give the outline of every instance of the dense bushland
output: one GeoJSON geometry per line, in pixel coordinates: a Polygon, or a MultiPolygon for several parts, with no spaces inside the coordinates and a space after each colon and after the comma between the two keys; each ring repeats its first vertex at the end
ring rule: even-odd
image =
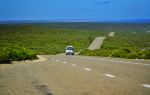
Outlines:
{"type": "Polygon", "coordinates": [[[33,59],[30,56],[31,51],[36,53],[37,54],[56,54],[65,52],[65,48],[67,45],[71,45],[74,46],[75,50],[76,51],[80,51],[78,50],[87,48],[94,39],[97,36],[101,36],[106,35],[107,32],[96,31],[75,29],[61,28],[52,27],[53,25],[45,24],[29,25],[31,24],[23,25],[25,24],[17,25],[0,25],[0,52],[1,50],[0,57],[1,61],[2,59],[15,60],[20,60],[33,59]],[[17,45],[18,51],[16,48],[17,45]],[[26,50],[29,49],[30,51],[26,50]],[[28,49],[23,49],[26,48],[28,49]],[[14,47],[15,45],[15,49],[14,47]]]}
{"type": "Polygon", "coordinates": [[[107,37],[102,46],[101,49],[96,50],[92,51],[88,50],[83,50],[85,51],[80,52],[80,55],[98,56],[102,56],[117,57],[133,59],[137,58],[142,59],[150,59],[150,33],[142,32],[131,32],[125,31],[127,32],[117,32],[115,36],[116,37],[107,37]]]}
{"type": "Polygon", "coordinates": [[[77,51],[84,50],[79,54],[83,55],[108,56],[116,57],[133,58],[144,58],[149,59],[150,36],[150,34],[145,32],[150,30],[150,24],[117,24],[97,23],[51,23],[47,24],[16,24],[0,25],[0,62],[10,62],[13,60],[23,60],[35,58],[35,54],[54,54],[63,53],[65,50],[66,45],[70,45],[74,46],[76,52],[77,51]],[[94,51],[86,50],[85,49],[89,46],[96,36],[104,36],[108,35],[108,33],[113,31],[117,33],[116,34],[114,38],[108,37],[107,38],[102,46],[102,48],[94,51]]]}
{"type": "Polygon", "coordinates": [[[0,63],[11,63],[13,61],[19,61],[31,59],[29,60],[34,59],[38,58],[37,57],[37,54],[26,48],[19,46],[15,46],[11,47],[3,48],[4,49],[0,50],[0,63]]]}
{"type": "Polygon", "coordinates": [[[38,54],[54,54],[63,53],[67,45],[71,45],[74,46],[75,50],[76,51],[80,51],[78,50],[87,48],[97,35],[98,36],[102,36],[106,34],[105,32],[98,31],[94,31],[82,30],[74,29],[52,28],[46,25],[1,25],[0,28],[0,49],[3,48],[17,45],[18,46],[22,46],[30,49],[38,54]]]}

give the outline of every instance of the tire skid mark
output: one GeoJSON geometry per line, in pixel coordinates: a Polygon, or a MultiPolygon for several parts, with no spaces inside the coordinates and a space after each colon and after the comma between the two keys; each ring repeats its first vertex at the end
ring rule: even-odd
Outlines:
{"type": "Polygon", "coordinates": [[[34,81],[32,81],[33,86],[34,86],[37,91],[44,95],[53,95],[48,88],[47,85],[42,84],[36,80],[34,81]]]}

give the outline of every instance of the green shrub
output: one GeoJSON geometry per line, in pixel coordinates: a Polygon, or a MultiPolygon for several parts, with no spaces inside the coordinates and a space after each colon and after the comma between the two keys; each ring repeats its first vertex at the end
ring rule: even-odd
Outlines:
{"type": "Polygon", "coordinates": [[[113,50],[111,55],[109,56],[116,57],[120,57],[125,58],[127,54],[131,52],[131,50],[127,48],[125,48],[121,49],[113,50]]]}
{"type": "Polygon", "coordinates": [[[141,58],[146,59],[150,59],[150,50],[144,50],[139,52],[138,52],[141,56],[141,58]]]}
{"type": "Polygon", "coordinates": [[[114,57],[120,57],[120,55],[121,51],[119,50],[115,50],[112,54],[111,56],[114,57]]]}
{"type": "Polygon", "coordinates": [[[80,55],[85,55],[89,56],[94,54],[94,52],[88,49],[80,51],[80,55]]]}
{"type": "Polygon", "coordinates": [[[122,58],[127,58],[127,53],[124,53],[119,56],[122,58]]]}
{"type": "Polygon", "coordinates": [[[12,62],[8,55],[8,54],[1,52],[0,55],[0,64],[5,63],[11,63],[12,62]]]}
{"type": "Polygon", "coordinates": [[[124,53],[130,53],[132,50],[128,48],[122,48],[121,51],[122,49],[124,53]]]}
{"type": "Polygon", "coordinates": [[[30,59],[34,59],[37,58],[36,53],[35,53],[30,50],[23,47],[17,46],[12,46],[14,47],[5,48],[1,51],[2,53],[0,55],[0,61],[1,59],[0,63],[7,63],[13,61],[18,61],[30,59]]]}
{"type": "Polygon", "coordinates": [[[102,49],[101,50],[97,50],[95,51],[97,56],[105,56],[105,57],[110,55],[111,53],[111,51],[110,50],[102,49]]]}
{"type": "Polygon", "coordinates": [[[127,56],[128,59],[132,59],[139,58],[139,55],[136,53],[129,53],[127,56]]]}

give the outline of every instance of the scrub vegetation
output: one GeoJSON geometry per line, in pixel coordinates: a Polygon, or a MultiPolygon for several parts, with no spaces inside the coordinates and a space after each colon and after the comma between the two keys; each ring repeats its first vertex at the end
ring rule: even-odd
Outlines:
{"type": "Polygon", "coordinates": [[[95,30],[95,31],[83,29],[84,30],[79,29],[75,26],[73,26],[77,28],[72,28],[71,26],[67,28],[65,24],[60,24],[62,25],[56,24],[20,24],[15,25],[0,25],[0,52],[1,50],[0,56],[0,60],[3,62],[8,62],[7,59],[14,60],[20,60],[31,59],[35,58],[35,54],[53,54],[64,53],[66,45],[70,45],[74,46],[76,52],[77,51],[87,48],[97,35],[98,36],[102,36],[106,35],[106,33],[99,31],[95,30]]]}
{"type": "Polygon", "coordinates": [[[145,31],[150,31],[150,24],[118,24],[96,23],[50,23],[48,24],[6,24],[0,25],[0,63],[10,62],[13,60],[18,60],[35,59],[37,54],[57,54],[62,53],[65,51],[65,47],[68,45],[72,45],[75,49],[75,51],[79,51],[82,50],[79,55],[101,56],[121,57],[128,58],[140,58],[149,59],[150,57],[150,49],[149,51],[150,43],[150,33],[145,31]],[[107,36],[109,32],[113,32],[111,31],[116,32],[116,33],[115,37],[107,37],[102,46],[102,48],[94,51],[87,50],[88,47],[96,37],[101,36],[107,36]]]}
{"type": "Polygon", "coordinates": [[[132,30],[134,31],[116,31],[116,33],[114,37],[108,37],[108,35],[104,41],[103,46],[102,44],[101,49],[99,49],[92,51],[87,49],[80,52],[80,55],[97,56],[114,57],[126,58],[131,59],[136,59],[134,58],[143,59],[150,59],[150,33],[140,30],[142,31],[136,31],[132,30]]]}
{"type": "Polygon", "coordinates": [[[8,47],[4,48],[1,50],[0,51],[0,56],[1,60],[0,58],[0,63],[12,63],[12,61],[18,61],[30,59],[31,60],[32,59],[36,59],[37,58],[36,53],[35,53],[28,49],[20,46],[11,46],[13,47],[8,47]]]}

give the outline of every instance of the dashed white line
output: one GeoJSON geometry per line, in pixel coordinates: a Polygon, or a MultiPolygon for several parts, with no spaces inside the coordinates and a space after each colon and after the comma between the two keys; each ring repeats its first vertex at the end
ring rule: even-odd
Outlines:
{"type": "Polygon", "coordinates": [[[125,63],[134,64],[133,62],[132,62],[127,62],[125,63]]]}
{"type": "Polygon", "coordinates": [[[86,68],[83,69],[89,71],[92,69],[86,68]]]}
{"type": "Polygon", "coordinates": [[[110,74],[105,74],[105,76],[113,78],[117,76],[115,76],[110,74]]]}
{"type": "Polygon", "coordinates": [[[77,66],[74,64],[70,64],[75,67],[77,66]]]}
{"type": "Polygon", "coordinates": [[[61,62],[65,64],[68,62],[63,61],[65,62],[61,62]]]}
{"type": "MultiPolygon", "coordinates": [[[[78,55],[79,58],[87,59],[92,60],[101,60],[113,62],[124,63],[130,64],[134,64],[145,65],[141,63],[130,62],[122,61],[111,60],[109,59],[103,59],[93,58],[83,57],[79,57],[78,55]]],[[[76,57],[77,57],[77,56],[76,56],[76,57]]]]}
{"type": "Polygon", "coordinates": [[[141,86],[148,88],[150,88],[150,85],[148,84],[144,84],[141,86]]]}
{"type": "Polygon", "coordinates": [[[56,60],[58,62],[61,60],[56,60]]]}

